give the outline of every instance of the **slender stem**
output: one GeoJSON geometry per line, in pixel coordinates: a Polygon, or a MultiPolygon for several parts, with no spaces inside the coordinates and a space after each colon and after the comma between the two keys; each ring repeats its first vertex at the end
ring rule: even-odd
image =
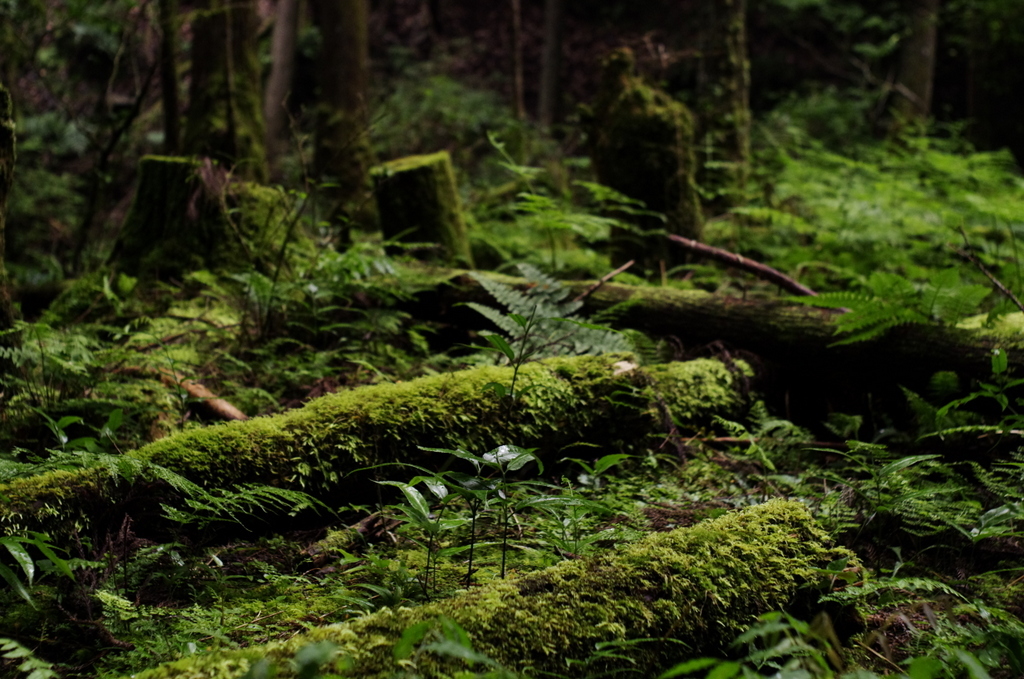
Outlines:
{"type": "Polygon", "coordinates": [[[466,588],[468,589],[471,585],[473,569],[473,563],[475,543],[475,528],[479,506],[479,501],[470,501],[471,515],[471,529],[469,555],[466,579],[466,588]]]}

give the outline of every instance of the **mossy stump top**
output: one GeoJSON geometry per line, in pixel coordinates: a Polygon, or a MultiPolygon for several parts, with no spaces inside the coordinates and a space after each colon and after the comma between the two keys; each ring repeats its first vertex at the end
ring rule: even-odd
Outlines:
{"type": "Polygon", "coordinates": [[[385,238],[411,242],[438,243],[440,252],[436,259],[455,266],[474,267],[450,155],[445,151],[432,154],[411,156],[386,162],[372,170],[382,231],[385,238]]]}

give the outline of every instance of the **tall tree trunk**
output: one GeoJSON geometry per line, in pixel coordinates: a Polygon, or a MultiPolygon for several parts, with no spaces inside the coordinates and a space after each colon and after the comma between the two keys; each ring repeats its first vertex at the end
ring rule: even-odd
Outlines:
{"type": "Polygon", "coordinates": [[[276,167],[278,159],[287,150],[288,120],[288,109],[287,102],[293,81],[295,69],[295,53],[298,28],[299,4],[298,0],[279,0],[278,2],[272,38],[271,57],[271,70],[266,87],[264,102],[264,115],[266,123],[266,149],[272,177],[279,178],[279,172],[276,167]]]}
{"type": "Polygon", "coordinates": [[[234,168],[237,175],[258,181],[265,181],[267,176],[261,89],[261,75],[257,47],[258,22],[255,0],[201,0],[193,24],[190,100],[182,151],[186,153],[212,157],[234,168]]]}
{"type": "Polygon", "coordinates": [[[747,0],[704,0],[704,29],[701,33],[701,53],[698,92],[699,97],[698,110],[700,125],[697,144],[703,148],[700,185],[715,196],[710,203],[718,209],[730,207],[739,201],[749,172],[751,119],[749,107],[750,69],[747,50],[746,27],[747,0]]]}
{"type": "Polygon", "coordinates": [[[368,34],[368,8],[365,0],[313,0],[314,16],[323,38],[319,67],[319,100],[317,105],[315,167],[317,174],[323,179],[330,179],[335,186],[329,191],[337,204],[330,218],[337,222],[346,217],[370,218],[366,211],[372,208],[368,200],[369,170],[374,162],[369,137],[368,112],[369,49],[368,34]]]}
{"type": "MultiPolygon", "coordinates": [[[[8,197],[12,183],[15,158],[15,128],[12,111],[12,101],[9,93],[2,83],[0,83],[0,333],[12,329],[15,317],[11,301],[9,284],[4,263],[6,216],[8,197]]],[[[0,336],[0,346],[10,346],[15,340],[8,336],[0,336]]],[[[0,361],[0,377],[6,370],[5,361],[0,361]]]]}
{"type": "Polygon", "coordinates": [[[522,120],[526,118],[524,89],[523,66],[522,25],[522,19],[521,0],[510,0],[511,5],[512,25],[513,87],[513,104],[516,118],[522,120]]]}
{"type": "Polygon", "coordinates": [[[161,34],[160,59],[160,73],[164,122],[164,152],[169,155],[178,155],[180,148],[180,120],[177,73],[179,16],[178,18],[178,0],[159,0],[159,19],[161,34]]]}
{"type": "Polygon", "coordinates": [[[540,124],[544,127],[549,127],[557,121],[560,101],[559,94],[563,26],[564,22],[564,0],[546,0],[544,22],[544,49],[542,59],[542,71],[538,117],[540,124]]]}
{"type": "Polygon", "coordinates": [[[906,0],[905,4],[909,17],[909,34],[901,50],[899,73],[897,82],[895,108],[899,117],[908,122],[924,121],[931,112],[931,107],[936,60],[937,28],[940,0],[906,0]]]}

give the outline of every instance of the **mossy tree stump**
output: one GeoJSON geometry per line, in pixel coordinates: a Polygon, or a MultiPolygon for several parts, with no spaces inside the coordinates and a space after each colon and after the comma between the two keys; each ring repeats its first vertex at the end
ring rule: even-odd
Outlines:
{"type": "Polygon", "coordinates": [[[412,156],[387,162],[375,168],[372,173],[375,185],[379,215],[383,234],[386,239],[396,239],[407,242],[429,242],[439,244],[439,252],[435,258],[446,263],[473,268],[473,262],[450,157],[446,151],[435,154],[412,156]]]}
{"type": "Polygon", "coordinates": [[[291,201],[279,190],[244,182],[232,181],[227,173],[210,162],[178,157],[146,156],[140,161],[139,184],[133,204],[126,218],[114,256],[118,267],[124,272],[135,276],[164,278],[191,270],[208,269],[212,271],[246,271],[253,267],[267,272],[272,269],[287,238],[291,212],[291,201]]]}
{"type": "Polygon", "coordinates": [[[614,229],[612,235],[612,261],[617,266],[633,258],[649,267],[657,267],[659,260],[669,265],[683,261],[685,256],[661,237],[643,235],[643,231],[664,230],[699,241],[704,223],[696,184],[693,139],[694,120],[687,107],[648,85],[634,75],[634,57],[630,49],[624,48],[612,53],[605,61],[603,79],[590,122],[591,155],[599,181],[631,198],[643,201],[648,210],[665,214],[667,223],[653,216],[629,218],[642,231],[638,234],[624,229],[614,229]]]}

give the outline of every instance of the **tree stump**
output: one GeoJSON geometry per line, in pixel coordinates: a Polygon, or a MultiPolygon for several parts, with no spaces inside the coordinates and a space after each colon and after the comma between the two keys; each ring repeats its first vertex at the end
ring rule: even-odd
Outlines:
{"type": "Polygon", "coordinates": [[[684,104],[647,85],[634,75],[634,56],[628,48],[615,50],[605,61],[602,84],[588,125],[591,139],[591,155],[599,181],[631,198],[643,201],[647,209],[665,214],[667,223],[653,216],[629,218],[642,232],[637,233],[624,229],[612,229],[612,263],[617,266],[633,259],[650,268],[659,265],[659,260],[668,265],[684,261],[686,256],[672,249],[664,238],[643,235],[644,231],[663,230],[700,241],[703,219],[695,179],[695,165],[693,145],[693,116],[684,104]]]}
{"type": "Polygon", "coordinates": [[[373,174],[379,214],[384,238],[408,242],[430,242],[439,244],[439,250],[433,258],[452,265],[473,268],[473,262],[450,157],[446,151],[435,154],[412,156],[390,161],[374,168],[373,174]]]}
{"type": "Polygon", "coordinates": [[[226,171],[207,160],[160,156],[146,156],[140,162],[139,183],[134,202],[126,218],[113,258],[120,270],[134,276],[165,278],[189,271],[203,269],[240,272],[254,268],[267,272],[276,266],[281,248],[286,246],[292,204],[281,191],[251,183],[233,181],[226,171]]]}

